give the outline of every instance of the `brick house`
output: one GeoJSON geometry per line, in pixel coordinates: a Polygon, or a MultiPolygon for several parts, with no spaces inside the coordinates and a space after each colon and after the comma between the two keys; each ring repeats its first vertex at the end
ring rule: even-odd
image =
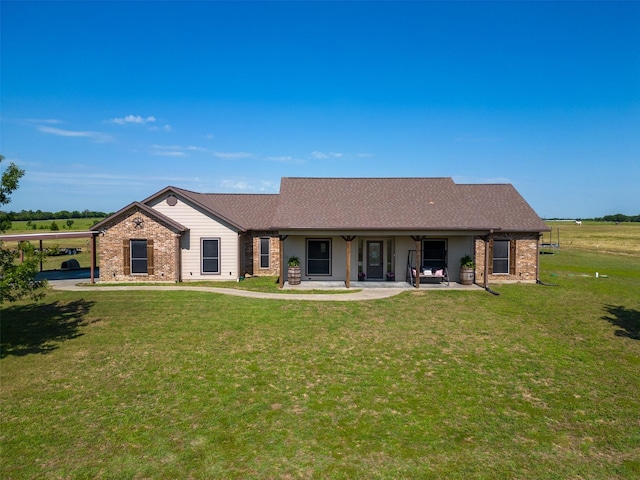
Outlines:
{"type": "Polygon", "coordinates": [[[99,235],[101,281],[159,281],[236,280],[246,275],[278,275],[282,284],[287,280],[286,261],[293,255],[301,259],[302,281],[327,280],[344,281],[347,286],[358,280],[410,281],[419,287],[420,277],[459,281],[459,258],[469,254],[475,261],[475,282],[484,284],[509,281],[536,282],[538,275],[538,244],[541,233],[549,229],[513,186],[507,184],[477,185],[455,184],[451,178],[282,178],[279,194],[203,194],[169,186],[140,202],[134,202],[93,227],[99,235]]]}

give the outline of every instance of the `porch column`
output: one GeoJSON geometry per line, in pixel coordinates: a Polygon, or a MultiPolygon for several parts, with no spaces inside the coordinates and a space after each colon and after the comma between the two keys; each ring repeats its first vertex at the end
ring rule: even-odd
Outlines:
{"type": "Polygon", "coordinates": [[[284,242],[287,237],[286,235],[279,235],[279,254],[278,252],[279,260],[279,287],[281,290],[284,286],[284,258],[283,254],[284,248],[284,242]]]}
{"type": "Polygon", "coordinates": [[[95,279],[96,257],[96,234],[93,234],[91,238],[91,250],[90,254],[91,258],[90,275],[90,283],[93,284],[95,283],[95,279]]]}
{"type": "Polygon", "coordinates": [[[420,288],[420,276],[421,254],[421,242],[426,237],[422,236],[413,236],[411,237],[416,243],[416,262],[415,266],[416,274],[415,276],[416,288],[420,288]]]}
{"type": "Polygon", "coordinates": [[[350,288],[351,262],[350,264],[351,254],[351,244],[352,240],[356,238],[356,236],[341,236],[346,242],[346,277],[345,284],[346,288],[350,288]]]}
{"type": "Polygon", "coordinates": [[[180,249],[181,234],[176,234],[175,237],[175,279],[176,283],[181,283],[181,269],[182,265],[181,256],[181,247],[180,249]]]}
{"type": "MultiPolygon", "coordinates": [[[[489,248],[491,233],[484,237],[485,239],[484,272],[484,279],[483,286],[486,290],[488,287],[488,283],[489,261],[489,248]]],[[[474,247],[475,249],[475,244],[474,247]]]]}

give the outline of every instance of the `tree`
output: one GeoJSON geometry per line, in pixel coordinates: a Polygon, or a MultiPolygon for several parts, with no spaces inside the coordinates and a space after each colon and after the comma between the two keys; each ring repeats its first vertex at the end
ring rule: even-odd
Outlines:
{"type": "MultiPolygon", "coordinates": [[[[0,241],[0,303],[7,301],[12,302],[25,297],[36,299],[41,298],[44,294],[44,287],[47,281],[36,281],[35,279],[38,268],[41,252],[36,252],[34,247],[27,243],[21,242],[16,249],[5,248],[0,241]],[[21,250],[25,258],[23,262],[17,262],[21,250]]],[[[10,196],[18,187],[20,178],[24,175],[24,170],[19,169],[13,162],[2,173],[0,181],[0,205],[7,205],[10,201],[10,196]]],[[[0,233],[4,233],[11,225],[10,216],[4,213],[0,213],[0,233]]],[[[5,159],[0,153],[0,163],[5,159]]]]}

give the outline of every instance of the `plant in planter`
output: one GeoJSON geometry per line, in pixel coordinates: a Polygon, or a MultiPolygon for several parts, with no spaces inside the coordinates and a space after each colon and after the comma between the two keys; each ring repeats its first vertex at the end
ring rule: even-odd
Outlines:
{"type": "Polygon", "coordinates": [[[393,272],[387,272],[386,277],[388,282],[389,281],[394,281],[395,279],[395,273],[393,272]]]}
{"type": "Polygon", "coordinates": [[[297,256],[290,256],[287,263],[288,265],[288,281],[289,285],[299,285],[301,280],[301,276],[300,261],[297,256]]]}
{"type": "Polygon", "coordinates": [[[466,255],[460,258],[460,283],[463,285],[472,285],[474,280],[475,267],[475,263],[472,257],[468,255],[466,255]]]}
{"type": "Polygon", "coordinates": [[[364,280],[366,276],[367,275],[363,272],[359,272],[358,275],[358,280],[360,281],[364,281],[364,280]]]}

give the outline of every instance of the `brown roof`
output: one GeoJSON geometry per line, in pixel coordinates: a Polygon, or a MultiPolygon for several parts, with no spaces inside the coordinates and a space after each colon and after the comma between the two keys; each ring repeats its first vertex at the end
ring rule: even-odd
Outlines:
{"type": "Polygon", "coordinates": [[[377,230],[480,230],[499,229],[511,231],[547,231],[547,227],[514,187],[508,184],[492,185],[456,185],[451,178],[282,178],[280,196],[272,224],[274,229],[377,230]]]}
{"type": "Polygon", "coordinates": [[[254,230],[429,230],[491,230],[541,232],[549,229],[511,184],[457,184],[450,178],[296,178],[286,177],[281,180],[280,194],[234,194],[200,193],[169,186],[141,202],[146,203],[168,192],[172,192],[185,198],[241,231],[254,230]]]}
{"type": "Polygon", "coordinates": [[[188,199],[207,211],[243,231],[252,230],[270,230],[272,222],[272,218],[278,198],[278,194],[230,194],[208,193],[199,193],[174,187],[168,187],[143,202],[145,202],[167,191],[172,191],[188,199]]]}

